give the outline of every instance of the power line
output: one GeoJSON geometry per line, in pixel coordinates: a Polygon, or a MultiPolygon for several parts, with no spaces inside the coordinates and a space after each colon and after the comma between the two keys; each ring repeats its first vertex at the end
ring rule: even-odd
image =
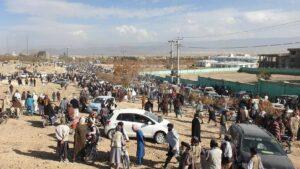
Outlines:
{"type": "Polygon", "coordinates": [[[214,37],[225,36],[237,34],[247,33],[255,31],[261,31],[270,29],[279,27],[293,24],[300,23],[300,18],[299,20],[295,20],[290,22],[283,23],[269,26],[261,27],[256,28],[247,30],[240,31],[227,33],[221,34],[208,35],[198,36],[183,36],[182,38],[188,39],[201,38],[214,37]]]}
{"type": "Polygon", "coordinates": [[[265,44],[261,45],[245,46],[241,46],[225,47],[216,48],[204,47],[197,47],[191,46],[186,48],[190,48],[205,49],[238,49],[253,48],[269,47],[282,46],[291,45],[300,44],[300,41],[296,41],[296,42],[279,43],[273,44],[265,44]]]}

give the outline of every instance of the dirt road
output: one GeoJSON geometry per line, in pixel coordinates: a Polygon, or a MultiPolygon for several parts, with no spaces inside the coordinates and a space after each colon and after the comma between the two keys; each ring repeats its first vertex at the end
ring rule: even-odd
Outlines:
{"type": "MultiPolygon", "coordinates": [[[[42,129],[41,117],[37,116],[22,116],[19,120],[9,119],[8,123],[4,125],[0,125],[0,169],[55,169],[59,168],[70,169],[78,169],[109,168],[108,157],[109,159],[110,141],[105,138],[99,143],[98,150],[100,154],[96,163],[92,165],[89,165],[77,163],[59,163],[58,158],[55,152],[56,142],[54,132],[55,128],[50,126],[42,129]]],[[[157,168],[161,168],[166,157],[167,149],[167,145],[159,145],[154,143],[150,140],[146,140],[146,154],[144,160],[144,165],[139,167],[132,166],[132,168],[150,169],[157,168]]],[[[59,85],[50,83],[43,87],[38,79],[37,83],[37,87],[25,86],[17,86],[14,82],[15,89],[22,91],[34,91],[39,94],[41,93],[45,93],[49,95],[54,91],[60,91],[63,97],[71,98],[74,94],[78,96],[80,90],[73,84],[69,85],[68,90],[61,89],[59,85]]],[[[191,122],[194,111],[189,108],[184,109],[185,113],[183,119],[176,119],[173,112],[167,119],[175,124],[175,128],[180,135],[180,141],[190,141],[191,122]]],[[[202,124],[202,147],[208,147],[210,139],[218,137],[218,129],[213,123],[209,124],[202,124]]],[[[293,143],[293,152],[290,157],[296,167],[300,168],[300,142],[293,143]]],[[[132,161],[135,162],[136,144],[136,140],[131,140],[127,146],[132,161]]],[[[118,108],[141,108],[141,102],[133,103],[123,102],[118,104],[118,108]]],[[[4,92],[8,90],[7,80],[0,83],[0,94],[4,96],[4,92]]],[[[70,136],[71,141],[70,145],[71,151],[73,148],[73,136],[70,136]]],[[[174,160],[170,166],[173,168],[177,166],[174,160]]],[[[157,110],[157,106],[153,109],[157,110]]]]}
{"type": "MultiPolygon", "coordinates": [[[[54,135],[54,127],[50,127],[42,128],[41,118],[37,116],[32,117],[24,116],[18,120],[10,119],[6,125],[0,125],[0,168],[6,169],[7,168],[44,168],[51,169],[62,168],[69,169],[109,168],[108,157],[109,159],[110,141],[104,137],[97,148],[100,154],[96,163],[90,166],[85,164],[75,163],[59,163],[55,151],[56,143],[54,135]]],[[[154,143],[150,140],[147,140],[146,145],[146,153],[144,162],[144,166],[138,168],[161,168],[165,159],[165,155],[167,151],[167,145],[159,145],[154,143]]],[[[176,119],[173,114],[168,119],[173,122],[180,135],[180,141],[189,141],[191,121],[191,111],[187,111],[186,117],[182,119],[176,119]]],[[[217,138],[218,136],[216,127],[212,124],[204,124],[202,127],[202,145],[207,147],[211,138],[217,138]]],[[[295,166],[300,166],[299,161],[300,150],[298,141],[293,147],[293,152],[290,156],[293,161],[295,166]]],[[[131,157],[131,161],[135,161],[136,144],[136,140],[131,140],[127,145],[129,153],[131,157]]],[[[121,103],[119,108],[134,107],[138,108],[141,104],[121,103]]],[[[72,140],[69,148],[73,148],[72,140]]],[[[174,162],[171,166],[177,166],[174,162]]],[[[138,167],[132,166],[133,169],[138,167]]]]}

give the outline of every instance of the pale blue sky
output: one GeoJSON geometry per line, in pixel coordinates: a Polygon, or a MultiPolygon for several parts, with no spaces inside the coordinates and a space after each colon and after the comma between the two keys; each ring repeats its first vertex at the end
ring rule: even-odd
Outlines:
{"type": "MultiPolygon", "coordinates": [[[[24,48],[24,40],[29,36],[31,48],[37,49],[44,48],[49,48],[78,47],[83,48],[114,45],[137,44],[147,44],[164,43],[173,38],[179,35],[186,36],[197,36],[222,34],[288,22],[300,19],[300,0],[0,0],[0,53],[7,50],[7,43],[10,50],[20,50],[24,48]]],[[[295,24],[268,31],[221,37],[207,38],[203,40],[219,40],[236,39],[259,38],[286,38],[298,36],[300,33],[300,24],[295,24]]]]}

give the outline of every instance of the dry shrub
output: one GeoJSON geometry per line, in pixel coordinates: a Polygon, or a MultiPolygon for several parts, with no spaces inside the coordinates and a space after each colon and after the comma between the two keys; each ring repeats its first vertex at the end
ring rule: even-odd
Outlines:
{"type": "Polygon", "coordinates": [[[189,101],[192,101],[197,102],[200,98],[199,94],[194,93],[190,93],[189,98],[188,97],[189,101]]]}
{"type": "Polygon", "coordinates": [[[140,62],[137,60],[130,58],[120,58],[118,59],[114,59],[114,70],[113,74],[114,76],[114,80],[123,85],[124,86],[129,86],[132,81],[137,77],[140,69],[140,62]]]}
{"type": "Polygon", "coordinates": [[[262,112],[263,111],[264,111],[268,114],[275,115],[275,110],[271,102],[266,100],[262,100],[261,102],[260,100],[259,106],[262,112]]]}
{"type": "Polygon", "coordinates": [[[98,78],[105,81],[112,82],[113,83],[117,81],[115,80],[113,75],[108,73],[97,72],[96,74],[97,78],[98,78]]]}
{"type": "Polygon", "coordinates": [[[209,97],[204,96],[200,99],[203,104],[208,105],[214,105],[215,103],[214,99],[213,99],[209,97]]]}
{"type": "Polygon", "coordinates": [[[0,62],[10,61],[14,61],[18,60],[18,57],[14,56],[11,56],[3,55],[1,56],[0,57],[0,62]]]}

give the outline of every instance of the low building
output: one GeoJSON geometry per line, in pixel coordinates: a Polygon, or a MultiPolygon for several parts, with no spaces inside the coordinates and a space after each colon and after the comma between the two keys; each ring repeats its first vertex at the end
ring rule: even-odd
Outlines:
{"type": "Polygon", "coordinates": [[[217,63],[219,61],[211,60],[201,60],[198,62],[198,66],[201,67],[212,67],[213,62],[214,63],[217,63]]]}
{"type": "Polygon", "coordinates": [[[300,68],[300,48],[291,48],[287,50],[289,51],[289,53],[271,54],[260,54],[259,57],[259,67],[262,68],[287,68],[285,69],[292,68],[290,69],[296,68],[300,68]]]}
{"type": "Polygon", "coordinates": [[[200,67],[206,67],[225,68],[244,67],[251,68],[257,68],[258,66],[258,57],[251,56],[246,54],[247,55],[237,55],[229,54],[231,55],[223,56],[225,55],[213,56],[209,57],[209,59],[207,60],[200,60],[197,65],[200,67]]]}
{"type": "Polygon", "coordinates": [[[232,61],[230,62],[221,62],[213,63],[211,67],[220,68],[235,68],[239,67],[240,69],[240,67],[253,68],[257,68],[258,66],[258,64],[256,63],[244,62],[232,61]]]}

